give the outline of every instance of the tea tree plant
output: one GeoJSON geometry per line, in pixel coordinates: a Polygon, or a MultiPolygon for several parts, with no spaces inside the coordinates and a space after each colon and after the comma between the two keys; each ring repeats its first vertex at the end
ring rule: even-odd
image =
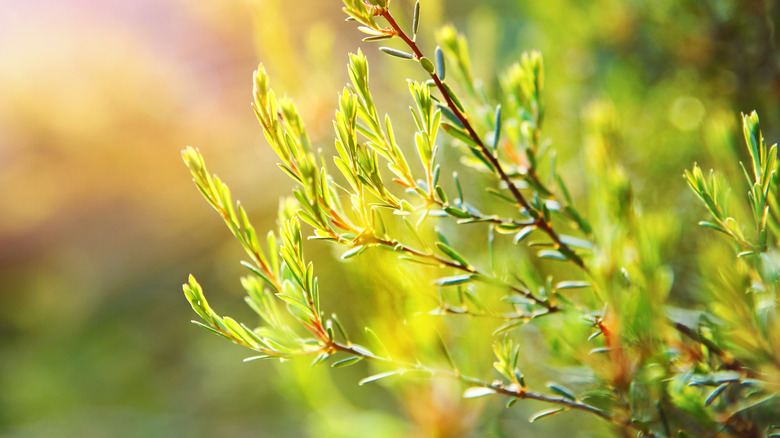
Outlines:
{"type": "Polygon", "coordinates": [[[714,171],[707,178],[697,164],[684,177],[712,216],[701,224],[725,234],[734,249],[731,259],[714,261],[702,274],[699,302],[686,310],[666,304],[673,278],[663,259],[672,221],[642,213],[623,168],[611,159],[613,110],[605,102],[588,107],[586,149],[591,213],[585,213],[577,206],[542,132],[545,117],[543,61],[539,52],[527,52],[501,75],[499,92],[491,98],[472,77],[466,40],[451,27],[440,29],[434,53],[424,53],[416,41],[420,23],[418,2],[408,30],[399,25],[388,0],[344,0],[344,11],[370,41],[397,40],[403,49],[379,47],[388,56],[419,64],[425,81],[408,80],[414,133],[397,134],[389,116],[381,115],[370,90],[368,59],[359,51],[349,56],[350,84],[341,91],[333,124],[336,156],[330,158],[313,146],[295,105],[287,98],[278,98],[262,65],[254,72],[253,107],[267,140],[279,158],[279,167],[297,184],[292,197],[281,202],[278,232],[269,232],[263,242],[243,209],[220,178],[210,175],[198,150],[188,147],[182,154],[200,192],[219,213],[247,254],[249,275],[242,279],[247,303],[263,321],[259,328],[222,315],[212,309],[193,276],[183,290],[205,329],[258,353],[249,359],[312,357],[312,366],[326,362],[337,368],[368,360],[380,365],[381,373],[364,377],[360,385],[407,373],[447,377],[464,383],[464,397],[504,397],[508,408],[524,400],[541,401],[550,407],[530,417],[532,422],[575,409],[605,420],[624,436],[780,436],[777,392],[780,387],[780,328],[778,304],[780,213],[777,200],[777,146],[768,147],[759,133],[757,115],[742,116],[750,163],[742,166],[748,186],[749,225],[736,219],[741,208],[726,198],[731,186],[714,171]],[[463,346],[441,340],[446,366],[408,358],[390,350],[369,326],[370,346],[355,344],[337,316],[328,312],[328,291],[321,294],[313,263],[304,258],[303,239],[327,242],[343,248],[342,260],[376,256],[378,250],[433,273],[439,299],[430,313],[458,324],[471,317],[494,321],[493,334],[483,339],[493,347],[495,376],[463,373],[454,353],[463,346]],[[553,358],[547,366],[577,367],[584,377],[572,389],[558,382],[542,383],[526,378],[522,369],[526,325],[535,325],[550,343],[553,358]],[[447,230],[480,226],[487,232],[488,260],[471,250],[458,249],[447,230]],[[480,185],[485,179],[492,180],[483,190],[493,201],[469,202],[462,187],[480,185]],[[444,150],[472,169],[465,178],[443,161],[444,150]],[[502,234],[508,234],[514,246],[496,246],[502,234]]]}

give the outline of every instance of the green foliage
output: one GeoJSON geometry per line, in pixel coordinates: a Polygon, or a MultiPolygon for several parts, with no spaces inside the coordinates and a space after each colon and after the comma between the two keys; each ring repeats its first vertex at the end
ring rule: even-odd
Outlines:
{"type": "MultiPolygon", "coordinates": [[[[370,91],[368,61],[360,51],[349,56],[349,85],[342,90],[334,120],[335,172],[330,172],[325,152],[313,149],[297,109],[290,100],[277,98],[262,64],[254,73],[253,107],[269,144],[280,158],[279,166],[297,185],[280,210],[278,234],[269,233],[264,251],[243,207],[233,201],[226,185],[209,173],[199,152],[189,147],[182,154],[199,190],[219,213],[248,255],[250,275],[242,280],[248,303],[264,323],[257,329],[218,314],[209,305],[198,283],[191,277],[183,291],[205,328],[261,354],[255,358],[313,357],[313,365],[329,361],[335,369],[366,360],[377,364],[382,372],[362,379],[360,385],[411,372],[462,381],[465,398],[506,397],[508,408],[525,399],[552,405],[531,417],[532,423],[568,411],[580,411],[607,421],[620,433],[642,436],[759,436],[778,420],[777,392],[780,387],[780,323],[778,319],[778,259],[777,147],[764,144],[755,113],[742,117],[751,170],[742,166],[749,188],[746,208],[754,223],[747,237],[733,211],[725,196],[732,186],[712,171],[707,179],[697,164],[684,176],[713,218],[701,224],[727,234],[736,248],[731,260],[707,261],[707,251],[690,256],[702,258],[701,287],[709,290],[696,304],[683,309],[667,303],[674,276],[664,260],[667,242],[676,229],[671,217],[643,213],[624,168],[613,159],[615,111],[606,101],[588,107],[586,143],[590,213],[583,212],[575,202],[542,129],[545,117],[543,60],[540,52],[527,52],[500,76],[498,92],[493,97],[475,85],[465,38],[449,25],[439,31],[433,63],[416,43],[421,8],[415,6],[410,36],[398,25],[387,1],[345,0],[344,10],[366,35],[365,41],[398,39],[406,49],[380,48],[387,55],[419,63],[426,81],[408,80],[414,133],[397,137],[389,116],[381,116],[370,91]],[[472,376],[460,362],[470,348],[441,335],[439,358],[425,361],[413,350],[411,360],[383,344],[386,339],[370,328],[371,347],[354,344],[340,320],[323,309],[313,265],[304,258],[303,224],[309,239],[329,242],[345,249],[342,260],[391,254],[399,266],[410,263],[427,273],[438,293],[437,306],[428,314],[450,319],[452,331],[464,330],[470,318],[491,320],[491,331],[480,342],[492,345],[498,378],[472,376]],[[542,366],[565,378],[564,366],[579,369],[580,381],[541,383],[524,375],[521,367],[533,359],[525,326],[534,326],[548,342],[549,359],[542,366]],[[458,245],[457,232],[472,226],[487,230],[488,262],[475,250],[458,245]],[[461,186],[478,187],[488,180],[489,201],[467,202],[461,186]],[[446,159],[457,155],[463,166],[446,178],[443,168],[457,166],[446,159]],[[494,233],[511,235],[511,245],[501,245],[494,233]]],[[[420,292],[409,287],[393,293],[412,296],[420,292]]]]}

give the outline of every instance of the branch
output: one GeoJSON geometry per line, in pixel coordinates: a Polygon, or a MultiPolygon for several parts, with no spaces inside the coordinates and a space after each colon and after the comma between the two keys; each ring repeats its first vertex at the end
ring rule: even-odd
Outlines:
{"type": "Polygon", "coordinates": [[[409,363],[397,361],[390,358],[379,357],[354,348],[350,345],[345,345],[334,342],[329,346],[334,350],[343,352],[356,357],[392,364],[409,371],[416,371],[428,373],[432,375],[441,375],[457,379],[470,385],[488,388],[496,393],[519,399],[530,399],[561,406],[568,410],[578,410],[592,414],[621,427],[637,430],[643,437],[660,438],[631,419],[610,414],[590,405],[578,401],[560,397],[551,396],[532,391],[525,387],[519,387],[515,384],[507,386],[499,382],[488,382],[461,374],[457,369],[451,370],[445,370],[427,367],[419,363],[409,363]]]}
{"type": "MultiPolygon", "coordinates": [[[[497,158],[487,147],[471,125],[466,115],[455,105],[437,73],[433,72],[429,75],[441,93],[448,107],[455,115],[465,128],[470,136],[476,143],[480,150],[496,170],[501,180],[505,183],[520,207],[529,212],[535,219],[534,225],[547,234],[553,241],[557,248],[564,249],[566,257],[588,274],[591,273],[582,259],[566,244],[562,241],[549,222],[532,207],[505,171],[497,158]]],[[[416,43],[402,30],[386,7],[378,13],[387,21],[397,34],[413,52],[417,60],[425,57],[416,43]]]]}
{"type": "Polygon", "coordinates": [[[713,354],[717,356],[726,369],[743,373],[748,377],[753,378],[757,377],[756,373],[748,368],[739,360],[731,357],[713,342],[689,327],[681,323],[677,322],[673,323],[673,327],[682,334],[705,347],[713,354]]]}

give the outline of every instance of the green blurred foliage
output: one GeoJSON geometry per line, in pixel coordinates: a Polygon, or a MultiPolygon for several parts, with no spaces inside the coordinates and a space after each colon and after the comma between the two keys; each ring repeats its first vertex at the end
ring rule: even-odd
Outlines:
{"type": "MultiPolygon", "coordinates": [[[[492,399],[481,406],[459,399],[460,390],[447,382],[421,383],[404,391],[396,404],[381,386],[355,386],[367,369],[310,370],[307,361],[290,364],[239,363],[246,353],[185,323],[192,317],[179,292],[179,284],[194,270],[226,314],[247,315],[238,294],[241,251],[192,187],[177,153],[184,145],[197,145],[209,158],[210,166],[225,177],[261,229],[273,227],[278,196],[289,192],[290,183],[278,169],[250,109],[251,72],[262,59],[279,88],[294,97],[314,141],[328,149],[332,142],[331,118],[346,75],[347,53],[361,46],[372,63],[372,86],[382,110],[395,115],[402,133],[409,100],[400,77],[420,78],[419,70],[376,54],[333,3],[302,0],[293,7],[282,0],[123,2],[11,0],[0,16],[0,259],[0,435],[12,437],[89,436],[145,437],[258,435],[269,436],[467,436],[559,436],[594,436],[602,425],[585,428],[583,414],[570,414],[568,422],[525,423],[528,416],[544,406],[521,406],[509,411],[492,399]],[[492,413],[479,417],[478,408],[492,413]]],[[[702,213],[680,175],[694,161],[731,172],[734,158],[746,159],[739,140],[737,113],[757,109],[770,144],[780,137],[780,68],[777,48],[780,7],[768,0],[660,1],[508,1],[422,0],[421,45],[432,54],[434,28],[451,21],[469,37],[473,73],[489,90],[498,89],[497,74],[524,50],[539,49],[545,57],[546,137],[552,141],[575,197],[580,203],[592,197],[590,160],[595,160],[593,126],[609,134],[608,157],[624,165],[613,177],[625,179],[642,205],[649,232],[668,244],[642,256],[658,258],[658,271],[643,274],[668,278],[657,299],[682,305],[701,297],[702,285],[693,253],[703,253],[716,265],[730,249],[696,224],[702,213]]],[[[330,261],[329,247],[310,246],[308,257],[317,260],[322,283],[341,295],[327,297],[329,310],[354,309],[355,299],[380,332],[397,333],[401,315],[435,306],[434,290],[412,302],[392,294],[396,282],[426,283],[430,280],[330,261]]],[[[577,381],[577,373],[555,377],[533,367],[533,357],[522,365],[531,377],[577,381]]],[[[540,335],[529,328],[524,337],[526,351],[546,351],[540,335]]],[[[465,334],[457,337],[485,358],[493,353],[465,334]]],[[[620,212],[593,212],[608,226],[620,212]]],[[[415,332],[429,333],[431,321],[415,320],[415,332]]],[[[468,250],[480,251],[466,234],[458,243],[468,250]]],[[[480,333],[487,329],[474,319],[466,332],[480,333]]],[[[413,2],[396,0],[399,8],[410,16],[413,2]]],[[[404,350],[403,336],[388,348],[404,350]]],[[[362,330],[357,321],[346,321],[354,333],[362,330]]],[[[563,338],[557,348],[575,348],[563,338]]]]}

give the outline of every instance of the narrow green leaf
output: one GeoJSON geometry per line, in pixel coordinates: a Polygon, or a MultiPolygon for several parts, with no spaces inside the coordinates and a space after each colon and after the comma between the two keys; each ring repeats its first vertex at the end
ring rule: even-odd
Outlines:
{"type": "Polygon", "coordinates": [[[230,337],[221,332],[214,328],[198,321],[191,321],[191,322],[209,331],[227,339],[230,339],[230,337]]]}
{"type": "Polygon", "coordinates": [[[473,276],[469,274],[465,274],[467,275],[462,275],[446,277],[440,278],[433,281],[433,284],[439,286],[452,286],[466,283],[472,280],[473,276]]]}
{"type": "Polygon", "coordinates": [[[419,27],[420,15],[420,4],[419,0],[415,3],[415,4],[413,16],[413,25],[412,27],[413,39],[416,39],[416,35],[419,27]]]}
{"type": "Polygon", "coordinates": [[[364,251],[367,247],[362,245],[359,245],[348,250],[344,253],[342,254],[341,259],[344,260],[355,256],[358,255],[364,251]]]}
{"type": "Polygon", "coordinates": [[[335,324],[341,335],[346,342],[349,342],[349,337],[348,337],[344,328],[336,314],[335,313],[331,315],[331,321],[335,324]]]}
{"type": "Polygon", "coordinates": [[[400,374],[401,374],[406,370],[397,370],[378,374],[367,377],[361,380],[358,384],[361,386],[367,383],[374,382],[384,378],[400,374]]]}
{"type": "Polygon", "coordinates": [[[433,74],[435,73],[435,69],[433,63],[428,59],[424,57],[420,58],[419,62],[423,67],[429,74],[433,74]]]}
{"type": "Polygon", "coordinates": [[[302,185],[304,184],[301,178],[297,175],[293,169],[286,165],[281,163],[277,163],[277,166],[281,168],[285,173],[295,181],[300,184],[302,185]]]}
{"type": "Polygon", "coordinates": [[[566,410],[565,408],[560,408],[556,409],[553,409],[541,411],[533,415],[529,418],[529,422],[532,423],[540,419],[551,416],[557,414],[566,410]]]}
{"type": "Polygon", "coordinates": [[[471,218],[470,214],[464,211],[460,210],[456,208],[447,206],[444,209],[445,212],[454,217],[466,219],[467,218],[471,218]]]}
{"type": "Polygon", "coordinates": [[[388,47],[380,47],[379,49],[383,52],[389,55],[403,59],[411,59],[415,56],[411,54],[403,51],[388,47]]]}
{"type": "Polygon", "coordinates": [[[494,123],[495,127],[493,139],[492,144],[492,148],[494,151],[497,150],[501,133],[501,105],[499,104],[496,109],[495,114],[495,118],[494,123]]]}
{"type": "Polygon", "coordinates": [[[225,325],[227,326],[231,333],[251,346],[256,346],[258,342],[257,343],[256,337],[249,333],[248,329],[243,326],[230,317],[224,317],[223,320],[225,325]]]}
{"type": "Polygon", "coordinates": [[[445,244],[441,242],[435,242],[436,247],[450,258],[455,261],[462,266],[466,267],[471,265],[465,260],[465,258],[452,248],[445,244]]]}
{"type": "Polygon", "coordinates": [[[344,367],[347,366],[352,365],[362,360],[363,358],[359,356],[355,356],[357,357],[353,357],[341,360],[336,362],[331,365],[334,368],[344,367]]]}
{"type": "Polygon", "coordinates": [[[414,207],[407,201],[405,200],[401,200],[400,204],[402,212],[403,211],[409,213],[411,213],[415,211],[414,207]]]}
{"type": "Polygon", "coordinates": [[[326,353],[319,353],[321,354],[317,355],[310,365],[311,368],[313,368],[321,363],[322,363],[330,357],[330,354],[326,353]]]}
{"type": "Polygon", "coordinates": [[[588,282],[584,281],[563,281],[555,284],[555,290],[572,289],[589,287],[592,285],[588,282]]]}
{"type": "Polygon", "coordinates": [[[529,319],[523,318],[522,319],[514,320],[507,323],[499,327],[493,332],[493,336],[498,336],[507,333],[513,329],[521,326],[527,323],[529,319]]]}
{"type": "Polygon", "coordinates": [[[728,231],[723,227],[718,224],[713,223],[706,221],[701,221],[697,224],[704,227],[706,227],[711,228],[724,233],[728,234],[728,231]]]}
{"type": "Polygon", "coordinates": [[[440,228],[438,227],[434,227],[434,230],[439,240],[440,241],[448,245],[450,244],[447,238],[440,228]]]}
{"type": "Polygon", "coordinates": [[[571,390],[556,382],[548,382],[546,385],[550,390],[563,397],[573,401],[577,401],[578,399],[574,393],[571,390]]]}
{"type": "Polygon", "coordinates": [[[537,227],[534,225],[528,225],[521,229],[515,236],[513,240],[514,243],[517,244],[530,234],[537,227]]]}
{"type": "Polygon", "coordinates": [[[440,80],[443,81],[445,80],[446,74],[445,60],[444,59],[443,52],[440,46],[437,46],[435,50],[436,68],[437,73],[440,80]]]}
{"type": "Polygon", "coordinates": [[[374,358],[376,358],[376,355],[371,351],[365,347],[362,346],[358,344],[351,344],[351,349],[361,354],[365,357],[374,358]]]}
{"type": "Polygon", "coordinates": [[[280,299],[284,301],[290,305],[300,310],[307,316],[310,318],[314,318],[313,310],[309,308],[308,304],[296,298],[280,293],[274,294],[280,299]]]}
{"type": "Polygon", "coordinates": [[[366,37],[361,40],[363,41],[370,42],[384,40],[393,38],[396,35],[388,34],[385,34],[381,35],[375,35],[366,37]]]}
{"type": "Polygon", "coordinates": [[[463,398],[477,398],[497,393],[494,389],[486,387],[472,387],[465,390],[463,394],[463,398]]]}
{"type": "Polygon", "coordinates": [[[541,258],[556,260],[564,261],[568,260],[562,253],[556,250],[540,250],[538,253],[538,257],[541,258]]]}
{"type": "Polygon", "coordinates": [[[464,199],[463,194],[457,171],[453,172],[453,177],[456,187],[458,193],[458,197],[456,201],[456,205],[459,207],[463,205],[464,203],[464,199]]]}
{"type": "Polygon", "coordinates": [[[444,340],[439,333],[437,338],[439,346],[444,355],[452,369],[456,372],[458,372],[458,369],[446,343],[445,344],[444,340]]]}
{"type": "Polygon", "coordinates": [[[488,159],[483,153],[481,149],[475,146],[469,146],[469,149],[476,158],[489,169],[493,172],[495,170],[492,164],[488,159]]]}
{"type": "Polygon", "coordinates": [[[470,302],[480,310],[484,310],[485,307],[479,299],[471,288],[466,288],[463,293],[466,299],[470,302]]]}
{"type": "Polygon", "coordinates": [[[560,240],[567,245],[578,248],[587,249],[592,249],[593,245],[590,241],[583,239],[567,235],[560,235],[560,240]]]}
{"type": "Polygon", "coordinates": [[[726,388],[732,383],[730,382],[726,382],[717,387],[716,389],[712,391],[705,401],[705,405],[703,406],[708,407],[726,388]]]}
{"type": "Polygon", "coordinates": [[[457,108],[461,113],[465,113],[465,109],[463,105],[460,100],[451,88],[445,83],[441,84],[443,85],[445,91],[457,108]]]}
{"type": "Polygon", "coordinates": [[[440,185],[436,185],[434,189],[437,195],[441,201],[445,204],[447,203],[447,197],[443,189],[440,185]]]}
{"type": "Polygon", "coordinates": [[[252,361],[265,359],[270,358],[275,356],[265,355],[258,355],[260,356],[256,356],[248,357],[242,360],[242,362],[248,362],[252,361]]]}
{"type": "Polygon", "coordinates": [[[460,129],[466,129],[462,122],[455,114],[452,110],[445,105],[443,105],[436,101],[436,105],[442,113],[444,117],[448,120],[455,126],[460,129]]]}

